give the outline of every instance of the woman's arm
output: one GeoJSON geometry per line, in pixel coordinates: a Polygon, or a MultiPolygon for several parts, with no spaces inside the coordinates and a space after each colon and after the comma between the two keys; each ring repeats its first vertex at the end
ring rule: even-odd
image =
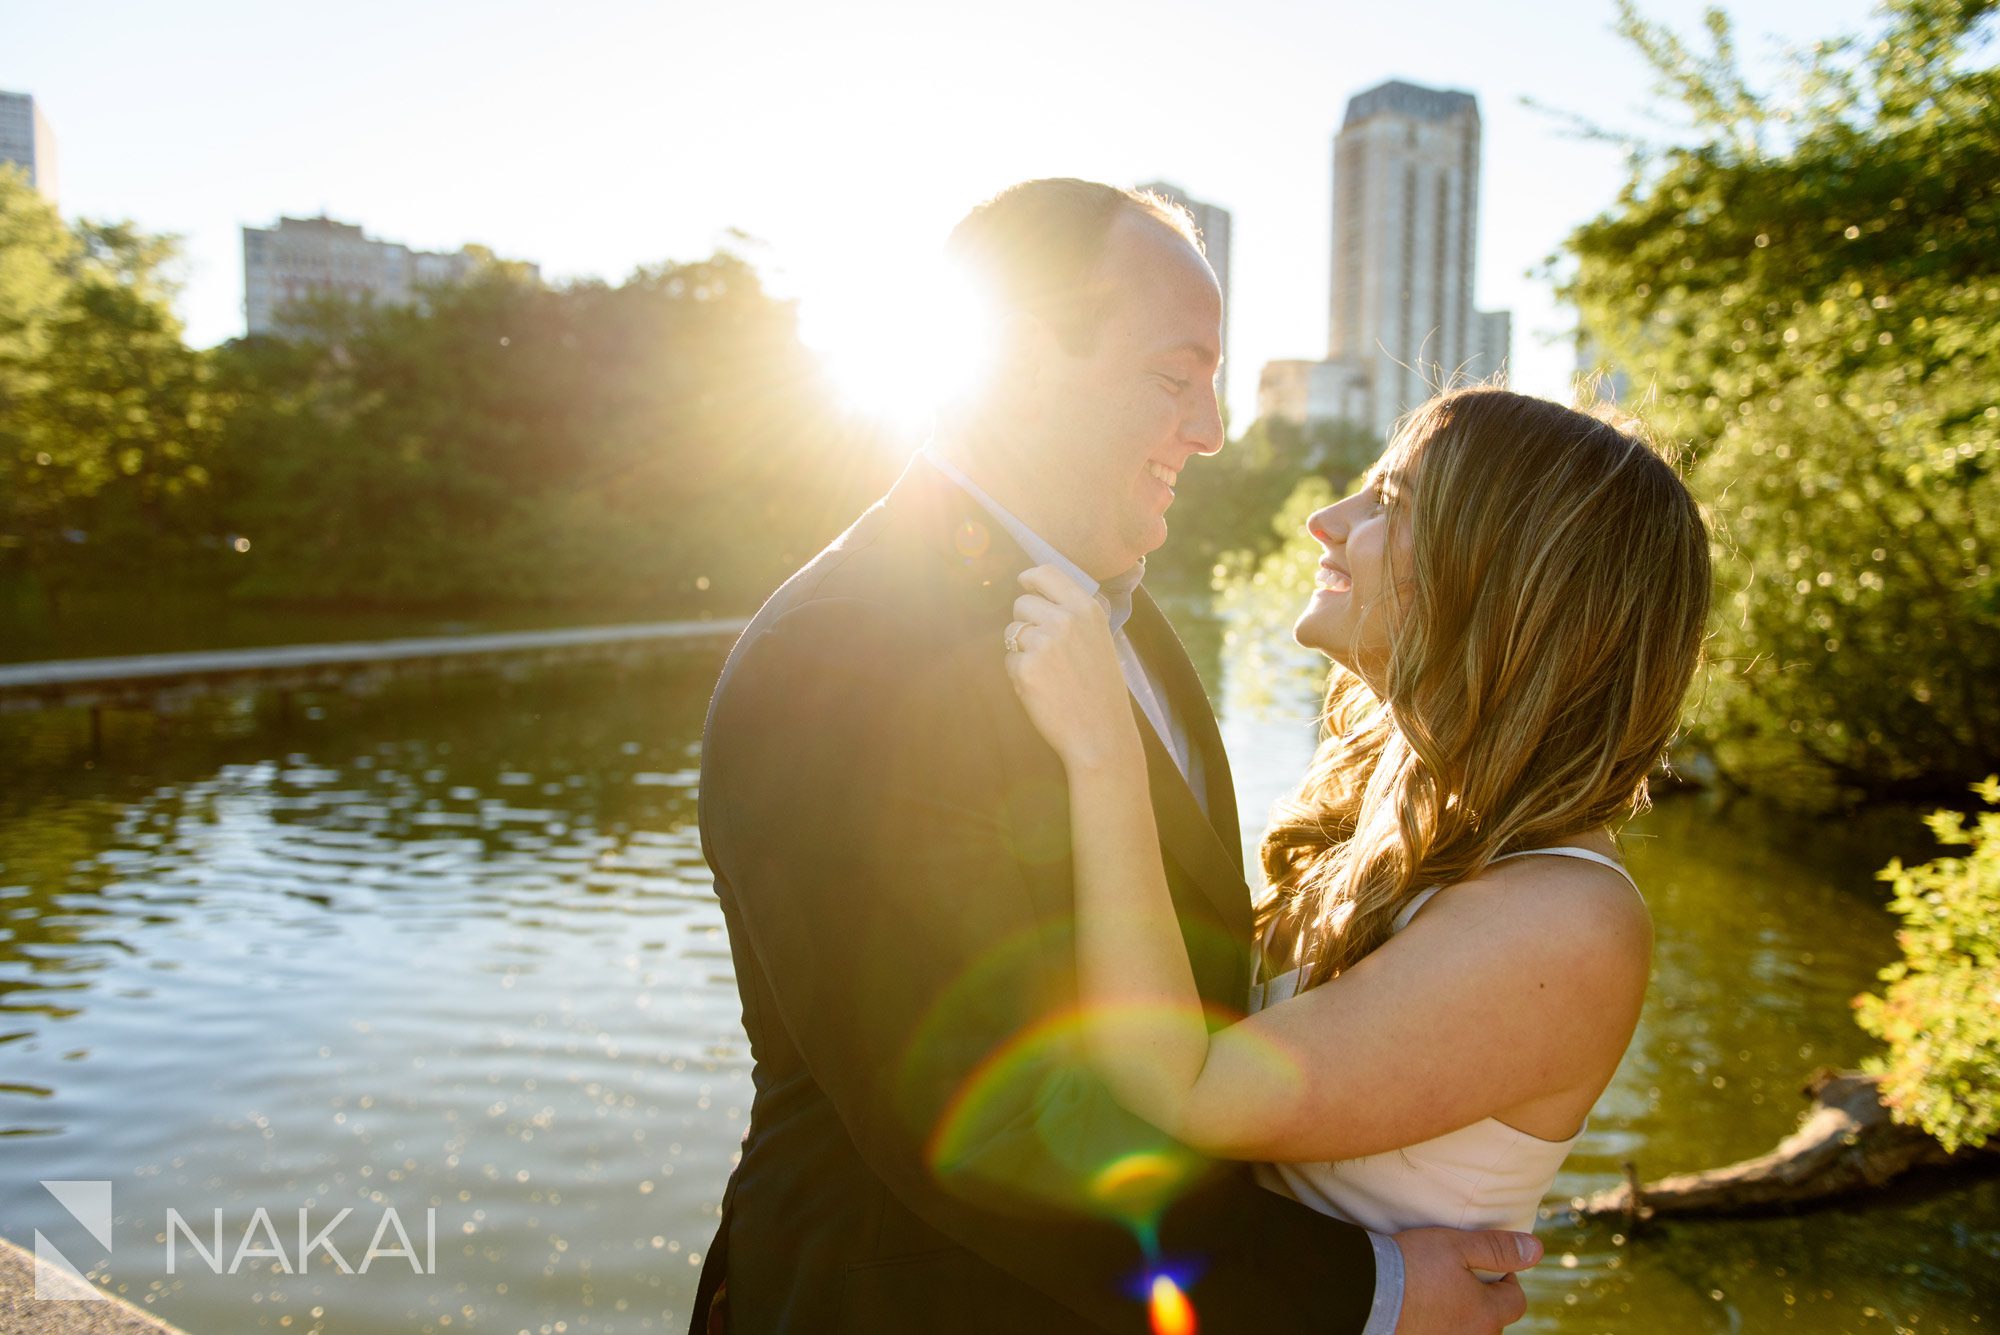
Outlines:
{"type": "Polygon", "coordinates": [[[1636,1023],[1650,960],[1650,926],[1643,906],[1617,876],[1589,864],[1550,859],[1500,865],[1433,902],[1413,925],[1335,980],[1211,1034],[1204,1020],[1162,867],[1139,738],[1101,609],[1061,573],[1044,566],[1021,577],[1029,592],[1016,605],[1022,652],[1009,655],[1009,671],[1031,716],[1064,761],[1070,780],[1082,1031],[1091,1059],[1121,1103],[1191,1146],[1219,1156],[1282,1162],[1349,1158],[1409,1145],[1536,1100],[1578,1089],[1593,1095],[1611,1076],[1636,1023]]]}
{"type": "Polygon", "coordinates": [[[1197,1145],[1203,1127],[1189,1123],[1212,1051],[1209,1029],[1167,884],[1142,753],[1130,759],[1105,765],[1067,766],[1075,872],[1076,942],[1081,1030],[1091,1061],[1121,1104],[1184,1142],[1197,1145]]]}
{"type": "Polygon", "coordinates": [[[1064,761],[1068,779],[1074,868],[1080,1029],[1089,1057],[1121,1105],[1174,1135],[1209,1055],[1209,1039],[1201,1001],[1167,885],[1149,790],[1144,749],[1102,607],[1065,574],[1044,565],[1020,576],[1028,592],[1016,604],[1019,651],[1008,654],[1010,674],[1033,720],[1064,761]]]}
{"type": "Polygon", "coordinates": [[[1181,1094],[1172,1128],[1181,1139],[1216,1156],[1277,1161],[1335,1161],[1406,1147],[1493,1116],[1566,1095],[1575,1096],[1577,1120],[1610,1079],[1635,1028],[1649,971],[1651,933],[1644,906],[1616,874],[1572,860],[1541,859],[1498,866],[1434,899],[1414,923],[1337,978],[1214,1033],[1200,1074],[1181,1094]]]}

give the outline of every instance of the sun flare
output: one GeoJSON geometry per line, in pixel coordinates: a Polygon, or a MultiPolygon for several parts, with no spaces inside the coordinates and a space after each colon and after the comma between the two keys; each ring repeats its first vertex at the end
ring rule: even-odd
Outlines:
{"type": "Polygon", "coordinates": [[[885,279],[880,272],[829,275],[807,287],[800,300],[800,336],[818,355],[842,395],[853,408],[909,430],[924,430],[937,408],[977,375],[990,348],[984,311],[971,285],[941,259],[885,279]]]}

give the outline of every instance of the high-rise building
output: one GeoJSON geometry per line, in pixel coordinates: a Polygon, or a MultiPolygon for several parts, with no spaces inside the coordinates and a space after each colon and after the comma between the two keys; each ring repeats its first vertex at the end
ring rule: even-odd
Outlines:
{"type": "Polygon", "coordinates": [[[1632,390],[1631,379],[1623,368],[1610,360],[1588,330],[1579,328],[1576,335],[1576,376],[1579,390],[1587,390],[1595,397],[1616,404],[1629,402],[1632,390]]]}
{"type": "Polygon", "coordinates": [[[1279,360],[1265,363],[1259,378],[1258,416],[1285,419],[1302,426],[1319,421],[1366,422],[1369,409],[1368,384],[1357,364],[1342,361],[1279,360]]]}
{"type": "Polygon", "coordinates": [[[1464,371],[1465,377],[1472,380],[1504,382],[1510,372],[1511,338],[1511,313],[1506,311],[1481,311],[1475,313],[1475,342],[1464,371]]]}
{"type": "MultiPolygon", "coordinates": [[[[1160,195],[1188,210],[1203,240],[1204,250],[1218,281],[1223,300],[1222,352],[1226,369],[1228,351],[1228,322],[1230,314],[1230,244],[1231,213],[1219,206],[1196,200],[1174,185],[1163,182],[1152,182],[1139,186],[1140,190],[1160,195]]],[[[1222,393],[1225,372],[1218,370],[1217,393],[1222,393]]]]}
{"type": "Polygon", "coordinates": [[[31,184],[53,205],[57,202],[57,164],[55,138],[50,124],[31,94],[0,92],[0,160],[17,164],[25,171],[31,184]]]}
{"type": "MultiPolygon", "coordinates": [[[[482,257],[468,247],[455,253],[413,251],[405,245],[368,238],[360,226],[322,218],[281,218],[275,228],[243,227],[246,325],[250,334],[283,333],[285,306],[308,297],[335,295],[393,305],[407,305],[418,299],[422,286],[461,281],[480,265],[482,257]]],[[[528,272],[539,275],[535,265],[527,265],[528,272]]]]}
{"type": "Polygon", "coordinates": [[[1475,96],[1392,80],[1351,98],[1334,149],[1329,361],[1346,364],[1367,381],[1369,402],[1367,425],[1385,437],[1401,414],[1450,383],[1501,373],[1507,357],[1508,317],[1503,313],[1478,313],[1473,306],[1477,229],[1481,123],[1475,96]]]}

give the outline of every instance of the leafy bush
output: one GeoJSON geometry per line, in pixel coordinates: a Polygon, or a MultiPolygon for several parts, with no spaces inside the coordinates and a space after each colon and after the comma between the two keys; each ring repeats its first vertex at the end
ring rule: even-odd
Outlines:
{"type": "MultiPolygon", "coordinates": [[[[1898,1121],[1920,1126],[1950,1149],[1980,1146],[2000,1131],[2000,810],[1987,810],[1969,825],[1964,814],[1940,810],[1927,819],[1940,844],[1967,849],[1965,856],[1944,856],[1911,868],[1893,860],[1879,875],[1894,886],[1893,907],[1905,924],[1897,935],[1904,957],[1883,970],[1884,994],[1856,998],[1861,1027],[1890,1045],[1887,1055],[1867,1063],[1867,1069],[1883,1077],[1883,1097],[1898,1121]]],[[[2000,805],[2000,778],[1990,777],[1973,789],[1989,807],[2000,805]]]]}

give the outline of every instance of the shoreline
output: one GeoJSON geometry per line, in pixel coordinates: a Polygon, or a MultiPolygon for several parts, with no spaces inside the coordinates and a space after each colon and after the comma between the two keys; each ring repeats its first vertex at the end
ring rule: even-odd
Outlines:
{"type": "Polygon", "coordinates": [[[37,1298],[35,1294],[35,1254],[8,1239],[0,1238],[0,1327],[10,1335],[184,1335],[188,1333],[116,1295],[93,1285],[93,1296],[76,1300],[37,1298]]]}

